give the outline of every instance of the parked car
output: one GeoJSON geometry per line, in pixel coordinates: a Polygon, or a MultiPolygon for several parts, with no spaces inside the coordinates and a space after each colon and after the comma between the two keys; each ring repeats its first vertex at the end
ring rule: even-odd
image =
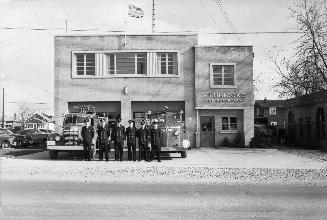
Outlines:
{"type": "Polygon", "coordinates": [[[10,147],[15,145],[15,134],[8,129],[6,128],[0,128],[0,141],[1,147],[2,149],[9,148],[10,148],[10,147]]]}
{"type": "Polygon", "coordinates": [[[52,131],[47,129],[38,129],[43,133],[49,134],[53,132],[52,131]]]}
{"type": "Polygon", "coordinates": [[[46,145],[47,138],[49,134],[47,133],[43,133],[38,129],[27,129],[19,132],[18,133],[16,136],[17,142],[17,147],[23,146],[29,144],[33,145],[36,144],[43,144],[45,147],[46,145]]]}

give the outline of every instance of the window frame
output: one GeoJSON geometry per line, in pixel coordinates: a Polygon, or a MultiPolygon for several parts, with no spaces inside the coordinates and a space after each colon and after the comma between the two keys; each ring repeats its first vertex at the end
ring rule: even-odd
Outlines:
{"type": "MultiPolygon", "coordinates": [[[[71,51],[71,79],[87,79],[110,78],[181,78],[182,74],[181,70],[182,60],[181,50],[118,50],[84,51],[71,51]],[[146,74],[116,74],[116,60],[115,58],[114,74],[108,74],[108,65],[110,69],[110,64],[106,60],[106,55],[111,54],[116,54],[119,53],[146,53],[147,58],[146,59],[146,74]],[[157,70],[157,53],[176,53],[176,62],[177,68],[176,66],[177,75],[171,74],[156,74],[157,70]],[[83,53],[95,53],[95,75],[77,75],[76,66],[76,54],[80,54],[83,53]],[[154,56],[150,58],[149,55],[154,56]]],[[[134,64],[137,66],[137,63],[134,64]]]]}
{"type": "MultiPolygon", "coordinates": [[[[210,63],[210,68],[209,72],[210,76],[210,88],[237,88],[236,81],[236,63],[210,63]],[[234,85],[214,85],[213,74],[213,66],[233,66],[234,71],[233,74],[233,79],[234,85]]],[[[222,73],[222,83],[224,83],[224,73],[222,73]]]]}
{"type": "Polygon", "coordinates": [[[239,131],[239,121],[237,116],[222,116],[221,119],[221,126],[220,133],[238,133],[239,131]],[[231,124],[236,124],[236,130],[232,130],[231,128],[231,124]],[[227,125],[226,124],[228,125],[228,130],[223,130],[223,125],[227,125]],[[236,123],[231,123],[231,118],[236,118],[236,123]],[[227,118],[227,123],[223,123],[223,118],[227,118]]]}
{"type": "Polygon", "coordinates": [[[277,107],[269,107],[269,115],[277,115],[277,107]],[[274,111],[273,112],[273,110],[274,110],[274,111]]]}
{"type": "MultiPolygon", "coordinates": [[[[155,64],[157,68],[156,69],[158,75],[165,76],[174,76],[178,75],[178,55],[177,53],[176,56],[174,52],[156,52],[155,58],[156,57],[155,64]],[[159,53],[161,57],[162,54],[165,54],[165,66],[164,71],[165,69],[165,73],[163,75],[162,70],[160,66],[160,72],[159,69],[158,55],[159,53]],[[172,67],[173,74],[169,74],[169,54],[173,54],[172,60],[174,65],[172,67]],[[174,74],[175,71],[177,74],[174,74]],[[174,62],[175,61],[176,59],[176,62],[174,62]]],[[[160,63],[161,65],[161,60],[160,63]]]]}
{"type": "Polygon", "coordinates": [[[75,75],[81,77],[92,77],[96,76],[97,72],[97,66],[96,68],[97,62],[97,58],[96,53],[92,53],[86,52],[87,53],[82,52],[80,53],[75,53],[73,58],[75,63],[74,67],[75,75]],[[94,54],[94,75],[88,75],[87,72],[86,58],[87,54],[94,54]],[[83,66],[84,69],[83,70],[83,75],[78,75],[77,66],[77,55],[81,55],[85,56],[83,58],[84,61],[83,66]]]}

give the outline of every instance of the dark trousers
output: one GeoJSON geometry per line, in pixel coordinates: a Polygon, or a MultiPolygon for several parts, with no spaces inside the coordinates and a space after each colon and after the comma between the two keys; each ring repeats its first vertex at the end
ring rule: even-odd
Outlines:
{"type": "Polygon", "coordinates": [[[154,157],[156,154],[158,161],[161,161],[160,156],[160,150],[161,150],[159,146],[154,144],[152,144],[152,146],[151,159],[152,161],[154,157]]]}
{"type": "Polygon", "coordinates": [[[130,143],[127,144],[128,148],[128,160],[130,161],[134,160],[132,161],[136,161],[136,144],[130,143]]]}
{"type": "Polygon", "coordinates": [[[91,161],[92,156],[91,145],[92,143],[85,142],[83,143],[84,151],[84,156],[85,160],[91,161]]]}
{"type": "Polygon", "coordinates": [[[140,143],[139,146],[139,161],[143,160],[142,159],[143,157],[145,161],[148,161],[149,159],[149,149],[147,145],[147,143],[140,143]]]}
{"type": "Polygon", "coordinates": [[[124,143],[122,142],[115,142],[115,160],[118,161],[118,160],[122,161],[123,159],[123,147],[124,143]]]}
{"type": "Polygon", "coordinates": [[[100,141],[99,146],[99,160],[103,160],[103,153],[105,154],[105,158],[108,162],[109,158],[109,154],[110,150],[108,146],[108,143],[107,142],[101,143],[100,141]]]}

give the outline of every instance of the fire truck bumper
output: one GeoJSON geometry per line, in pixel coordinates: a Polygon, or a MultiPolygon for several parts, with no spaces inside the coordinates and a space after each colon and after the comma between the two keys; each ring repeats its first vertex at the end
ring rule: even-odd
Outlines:
{"type": "Polygon", "coordinates": [[[83,146],[79,145],[56,145],[51,141],[47,141],[47,150],[51,150],[64,151],[80,151],[84,150],[83,146]]]}

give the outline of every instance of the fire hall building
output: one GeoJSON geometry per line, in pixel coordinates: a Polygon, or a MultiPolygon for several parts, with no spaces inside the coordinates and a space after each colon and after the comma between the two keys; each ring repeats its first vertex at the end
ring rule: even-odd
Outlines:
{"type": "Polygon", "coordinates": [[[62,115],[67,113],[76,111],[76,105],[93,105],[97,113],[104,113],[110,117],[120,114],[123,124],[127,125],[128,120],[143,116],[148,112],[156,113],[162,111],[163,107],[168,106],[170,112],[183,112],[186,132],[192,147],[217,147],[222,146],[222,140],[227,138],[232,142],[239,137],[242,145],[248,145],[250,140],[253,136],[254,117],[253,106],[254,102],[253,85],[253,53],[252,46],[204,46],[198,45],[198,36],[194,34],[152,34],[148,35],[73,35],[55,36],[54,92],[55,118],[62,124],[62,115]]]}

